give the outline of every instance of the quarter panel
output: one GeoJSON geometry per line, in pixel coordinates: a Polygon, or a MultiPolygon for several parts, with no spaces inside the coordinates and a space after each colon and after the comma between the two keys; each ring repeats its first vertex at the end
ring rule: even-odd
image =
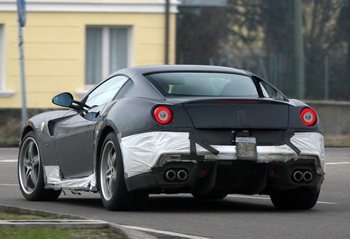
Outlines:
{"type": "Polygon", "coordinates": [[[307,107],[313,109],[310,106],[298,100],[296,100],[292,99],[291,101],[290,99],[291,104],[290,109],[290,120],[289,127],[299,132],[307,131],[308,132],[316,132],[323,133],[323,129],[322,127],[321,120],[318,115],[317,117],[317,121],[315,125],[311,126],[307,126],[303,124],[301,119],[300,117],[300,113],[303,108],[307,107]]]}
{"type": "Polygon", "coordinates": [[[108,115],[108,120],[113,121],[117,128],[119,132],[124,136],[133,134],[141,132],[145,132],[163,130],[179,130],[184,129],[193,128],[193,125],[189,117],[182,104],[178,104],[174,105],[169,103],[165,101],[160,101],[152,100],[144,98],[125,98],[118,101],[108,115]],[[163,105],[168,106],[173,113],[174,117],[173,121],[166,125],[162,125],[156,122],[153,116],[153,111],[156,107],[163,105]]]}
{"type": "Polygon", "coordinates": [[[54,137],[50,133],[49,126],[49,122],[53,120],[59,121],[64,118],[69,117],[71,110],[61,110],[55,111],[45,112],[37,115],[29,119],[24,127],[29,127],[33,129],[37,137],[38,143],[39,148],[41,153],[41,157],[43,165],[57,165],[57,155],[56,148],[54,142],[54,137]]]}

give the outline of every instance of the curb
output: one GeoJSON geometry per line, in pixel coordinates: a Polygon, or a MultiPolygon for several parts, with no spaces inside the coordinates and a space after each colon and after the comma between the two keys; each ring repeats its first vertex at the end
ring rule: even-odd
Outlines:
{"type": "Polygon", "coordinates": [[[93,220],[82,217],[72,215],[64,214],[60,214],[51,212],[35,210],[31,209],[16,207],[4,205],[0,205],[0,211],[11,213],[22,214],[28,214],[36,216],[49,217],[54,217],[59,219],[41,220],[0,220],[0,228],[40,228],[47,227],[45,228],[66,229],[109,229],[124,236],[129,239],[156,239],[156,237],[150,235],[142,232],[126,228],[114,223],[110,223],[100,220],[93,220]]]}

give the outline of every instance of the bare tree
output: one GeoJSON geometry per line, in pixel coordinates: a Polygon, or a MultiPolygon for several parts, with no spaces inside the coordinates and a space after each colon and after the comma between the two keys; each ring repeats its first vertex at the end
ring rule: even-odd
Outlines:
{"type": "MultiPolygon", "coordinates": [[[[296,92],[294,74],[294,17],[293,0],[229,0],[228,19],[229,47],[234,53],[233,58],[241,61],[248,60],[255,63],[256,69],[263,66],[258,64],[257,58],[264,59],[264,67],[271,66],[267,60],[272,55],[278,54],[282,56],[279,67],[282,72],[284,89],[289,95],[293,96],[297,95],[296,92]]],[[[322,98],[324,85],[324,59],[338,48],[340,44],[347,44],[349,53],[350,49],[350,9],[349,11],[350,0],[303,0],[304,43],[305,57],[306,81],[306,96],[309,98],[322,98]],[[341,34],[343,38],[339,37],[341,34]]],[[[350,65],[350,57],[348,59],[350,65]]]]}
{"type": "Polygon", "coordinates": [[[226,9],[221,7],[203,7],[201,8],[193,8],[191,12],[189,13],[184,12],[179,14],[178,18],[177,41],[177,63],[194,64],[210,64],[210,60],[218,53],[222,45],[220,45],[226,29],[226,9]]]}
{"type": "Polygon", "coordinates": [[[339,17],[337,21],[337,32],[339,39],[342,43],[341,47],[344,47],[346,52],[347,52],[347,61],[346,59],[347,68],[350,72],[350,0],[344,0],[339,8],[339,17]]]}
{"type": "Polygon", "coordinates": [[[341,42],[337,46],[337,53],[336,57],[340,57],[345,60],[337,60],[333,67],[337,71],[337,76],[334,83],[332,86],[337,94],[334,98],[339,98],[344,100],[350,100],[349,89],[350,91],[350,82],[349,78],[350,72],[350,0],[341,1],[339,9],[339,16],[337,20],[337,30],[336,28],[337,39],[341,42]]]}
{"type": "Polygon", "coordinates": [[[286,1],[272,0],[265,1],[253,0],[229,0],[228,18],[229,20],[228,30],[229,34],[228,38],[229,40],[228,45],[232,52],[233,61],[236,66],[244,67],[257,73],[272,81],[277,81],[276,77],[281,77],[279,73],[284,72],[283,82],[284,90],[289,95],[295,91],[294,86],[296,85],[293,81],[293,58],[282,56],[293,56],[293,46],[294,42],[293,33],[293,8],[292,10],[293,2],[290,0],[286,1]]]}
{"type": "Polygon", "coordinates": [[[333,50],[335,49],[340,42],[340,40],[336,33],[336,23],[339,16],[339,10],[343,0],[308,0],[304,2],[304,18],[305,30],[304,34],[305,38],[305,48],[307,91],[310,98],[323,98],[324,80],[324,72],[325,62],[324,64],[325,57],[331,55],[333,50]]]}

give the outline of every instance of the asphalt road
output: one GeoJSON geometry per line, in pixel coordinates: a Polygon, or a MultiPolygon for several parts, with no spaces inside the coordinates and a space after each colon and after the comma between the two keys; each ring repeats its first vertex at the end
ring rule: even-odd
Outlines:
{"type": "Polygon", "coordinates": [[[106,221],[157,234],[158,238],[190,238],[195,239],[216,238],[220,239],[237,238],[306,238],[310,239],[335,238],[350,238],[350,148],[326,148],[326,155],[327,163],[326,176],[318,203],[312,210],[302,211],[279,211],[274,208],[268,197],[258,195],[254,196],[232,195],[223,200],[198,202],[188,195],[152,195],[145,210],[137,212],[114,212],[108,211],[103,207],[98,194],[84,193],[77,195],[68,191],[55,202],[34,202],[26,201],[21,194],[18,186],[16,170],[17,149],[10,149],[0,148],[0,204],[74,215],[106,221]]]}

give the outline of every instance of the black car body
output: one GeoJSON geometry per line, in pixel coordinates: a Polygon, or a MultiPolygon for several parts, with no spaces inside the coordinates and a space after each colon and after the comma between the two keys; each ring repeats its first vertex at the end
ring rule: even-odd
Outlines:
{"type": "Polygon", "coordinates": [[[95,87],[80,101],[75,101],[69,93],[63,93],[53,98],[53,103],[71,109],[42,113],[28,120],[22,131],[18,169],[19,181],[23,195],[30,200],[56,199],[62,189],[100,192],[103,203],[109,210],[121,210],[142,207],[150,193],[190,193],[199,199],[220,199],[231,193],[248,194],[268,194],[277,208],[289,208],[305,209],[312,208],[316,203],[324,176],[324,147],[321,123],[315,111],[299,100],[289,99],[268,82],[247,71],[224,67],[179,65],[135,67],[119,70],[95,87]]]}

